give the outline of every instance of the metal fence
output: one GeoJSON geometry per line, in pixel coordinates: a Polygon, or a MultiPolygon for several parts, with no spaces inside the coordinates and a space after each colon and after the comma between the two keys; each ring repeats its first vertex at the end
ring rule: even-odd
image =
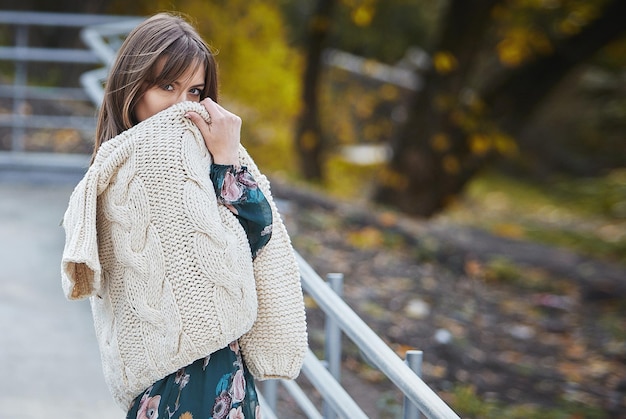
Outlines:
{"type": "MultiPolygon", "coordinates": [[[[13,98],[13,115],[0,115],[0,125],[13,127],[12,152],[17,154],[25,148],[22,139],[25,127],[93,127],[93,118],[49,117],[42,115],[24,115],[21,111],[25,100],[35,94],[39,99],[48,94],[51,100],[61,94],[80,100],[91,100],[97,107],[102,101],[103,81],[122,39],[137,23],[139,19],[126,17],[0,11],[0,24],[17,26],[15,45],[11,47],[0,46],[0,59],[15,62],[15,76],[12,86],[0,86],[0,95],[13,98]],[[28,85],[24,63],[31,61],[99,63],[102,67],[86,72],[81,77],[82,89],[63,88],[47,89],[28,85]],[[28,47],[28,27],[35,25],[82,27],[81,38],[89,48],[85,50],[58,49],[54,51],[28,47]]],[[[326,315],[324,360],[320,360],[311,350],[307,353],[302,373],[316,389],[323,402],[319,408],[295,381],[271,380],[263,384],[261,397],[264,407],[264,417],[275,418],[278,410],[278,386],[282,386],[307,418],[368,418],[341,383],[342,334],[346,335],[358,348],[371,364],[378,368],[404,394],[403,419],[417,419],[422,414],[429,418],[459,418],[456,414],[420,377],[422,351],[409,351],[404,362],[341,298],[343,276],[339,274],[329,275],[327,284],[302,257],[297,255],[301,272],[303,289],[317,304],[326,315]]],[[[38,154],[37,159],[46,159],[38,154]]]]}
{"type": "Polygon", "coordinates": [[[131,24],[136,24],[137,20],[129,17],[80,14],[0,11],[0,23],[5,31],[5,36],[13,38],[12,45],[0,45],[0,61],[13,63],[12,84],[0,84],[0,97],[10,98],[12,102],[11,113],[0,114],[0,127],[11,127],[11,140],[9,152],[25,152],[25,129],[55,129],[72,128],[91,133],[95,127],[94,117],[71,115],[40,115],[28,113],[27,100],[71,101],[91,103],[92,98],[83,87],[56,87],[38,86],[29,81],[28,63],[47,65],[51,63],[62,63],[101,66],[103,58],[95,48],[49,48],[30,46],[29,37],[33,27],[80,28],[103,25],[117,25],[124,24],[126,28],[131,24]]]}

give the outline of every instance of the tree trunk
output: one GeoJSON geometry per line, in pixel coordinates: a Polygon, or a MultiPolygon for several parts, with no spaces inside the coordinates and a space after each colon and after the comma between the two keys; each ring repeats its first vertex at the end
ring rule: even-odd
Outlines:
{"type": "Polygon", "coordinates": [[[415,98],[409,109],[409,117],[392,147],[393,157],[378,186],[374,196],[375,201],[395,207],[409,214],[428,217],[443,209],[461,193],[467,182],[497,156],[493,144],[495,140],[486,137],[503,132],[514,137],[519,134],[532,115],[533,111],[564,76],[577,65],[591,56],[609,42],[624,33],[623,17],[626,13],[626,1],[614,0],[606,6],[601,16],[578,34],[554,46],[553,54],[541,56],[515,69],[505,70],[498,78],[494,78],[484,87],[484,93],[478,92],[474,95],[482,106],[476,108],[465,98],[468,74],[475,57],[484,29],[480,29],[468,22],[486,22],[492,7],[497,1],[471,1],[455,0],[451,4],[438,51],[449,51],[455,59],[457,68],[443,74],[434,70],[425,75],[425,88],[415,98]]]}
{"type": "Polygon", "coordinates": [[[373,199],[380,203],[393,206],[409,214],[428,217],[447,205],[474,175],[481,165],[471,154],[465,138],[466,134],[454,117],[460,92],[466,84],[470,68],[486,31],[491,10],[500,0],[452,0],[442,22],[442,33],[433,54],[435,61],[439,53],[449,61],[445,69],[431,68],[424,76],[424,88],[414,97],[409,109],[408,119],[392,146],[392,159],[380,179],[373,199]]]}
{"type": "Polygon", "coordinates": [[[306,179],[316,181],[323,180],[323,162],[324,142],[319,120],[318,107],[318,93],[319,79],[322,67],[322,51],[330,30],[332,13],[336,0],[318,0],[316,9],[309,22],[307,43],[306,66],[303,79],[302,110],[300,115],[296,132],[296,147],[299,156],[302,174],[306,179]]]}

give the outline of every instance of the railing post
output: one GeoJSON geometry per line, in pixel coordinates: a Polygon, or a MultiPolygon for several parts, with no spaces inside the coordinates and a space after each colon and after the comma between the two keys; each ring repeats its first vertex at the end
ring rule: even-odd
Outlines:
{"type": "Polygon", "coordinates": [[[271,379],[264,382],[263,387],[263,394],[266,402],[268,406],[271,411],[276,412],[278,392],[277,393],[278,385],[278,380],[271,379]]]}
{"type": "MultiPolygon", "coordinates": [[[[417,376],[421,378],[422,372],[423,352],[420,350],[410,350],[406,352],[406,357],[405,362],[411,370],[415,372],[417,376]]],[[[419,410],[405,395],[403,405],[403,419],[420,419],[421,415],[419,410]]]]}
{"type": "MultiPolygon", "coordinates": [[[[16,119],[12,129],[12,140],[11,151],[24,151],[25,147],[24,141],[25,133],[25,110],[26,106],[25,95],[25,91],[27,83],[27,62],[18,59],[15,63],[13,108],[13,113],[16,119]]],[[[28,44],[28,25],[17,25],[15,29],[15,44],[18,49],[23,48],[27,48],[28,44]]]]}
{"type": "MultiPolygon", "coordinates": [[[[340,383],[341,377],[341,355],[342,351],[341,338],[341,330],[336,321],[329,316],[326,316],[325,323],[325,356],[328,370],[335,379],[340,383]]],[[[342,273],[329,273],[326,278],[329,286],[339,297],[343,298],[343,283],[344,277],[342,273]]],[[[325,402],[323,405],[323,414],[326,419],[334,419],[337,417],[334,411],[325,402]]]]}

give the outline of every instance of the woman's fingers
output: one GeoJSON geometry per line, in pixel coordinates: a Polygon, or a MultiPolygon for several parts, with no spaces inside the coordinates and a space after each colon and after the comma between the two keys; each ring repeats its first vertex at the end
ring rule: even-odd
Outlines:
{"type": "Polygon", "coordinates": [[[217,120],[223,116],[222,113],[223,109],[225,112],[225,109],[223,108],[211,99],[211,98],[208,97],[206,98],[200,102],[207,110],[207,111],[213,120],[214,116],[217,120]]]}
{"type": "Polygon", "coordinates": [[[208,123],[198,114],[194,112],[190,112],[187,114],[191,121],[197,125],[203,137],[209,152],[212,154],[214,162],[220,164],[232,164],[236,165],[238,162],[238,152],[240,139],[241,119],[236,115],[228,111],[210,99],[208,98],[200,102],[207,110],[210,116],[210,123],[208,123]]]}

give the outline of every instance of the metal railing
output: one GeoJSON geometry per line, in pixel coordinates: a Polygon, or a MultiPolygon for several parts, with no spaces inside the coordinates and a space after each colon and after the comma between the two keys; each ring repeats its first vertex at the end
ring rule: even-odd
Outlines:
{"type": "MultiPolygon", "coordinates": [[[[458,418],[458,416],[433,390],[425,384],[417,374],[421,368],[421,351],[409,351],[406,363],[346,304],[337,291],[341,288],[342,275],[329,274],[329,283],[325,282],[301,256],[297,255],[304,290],[317,304],[326,316],[325,361],[320,361],[310,350],[307,355],[302,372],[320,393],[324,401],[324,415],[306,403],[300,406],[309,418],[332,418],[336,415],[347,419],[368,418],[340,383],[341,337],[340,331],[350,338],[369,362],[378,368],[404,395],[403,418],[408,419],[418,418],[420,412],[429,418],[458,418]]],[[[297,384],[280,380],[281,384],[286,385],[288,392],[293,395],[293,386],[297,384]]],[[[270,394],[274,394],[275,390],[270,390],[270,394]]],[[[297,403],[299,398],[294,397],[297,403]]],[[[272,402],[268,400],[271,407],[272,402]]]]}
{"type": "Polygon", "coordinates": [[[25,150],[25,133],[27,128],[42,128],[55,129],[72,128],[91,133],[95,127],[94,117],[67,115],[40,115],[27,113],[27,100],[32,99],[57,101],[62,100],[91,103],[92,99],[82,87],[50,87],[33,85],[28,79],[28,63],[63,63],[87,65],[102,65],[102,58],[95,49],[63,48],[44,48],[29,46],[29,34],[32,27],[38,26],[76,28],[102,24],[117,25],[132,22],[133,18],[122,16],[112,16],[81,14],[7,11],[0,11],[0,25],[6,28],[12,28],[13,42],[12,46],[0,45],[0,61],[14,62],[12,84],[0,84],[0,97],[12,98],[12,114],[0,114],[0,127],[11,127],[11,143],[9,151],[19,153],[25,150]]]}
{"type": "MultiPolygon", "coordinates": [[[[311,297],[325,314],[325,341],[324,360],[320,360],[310,349],[306,355],[302,373],[319,393],[322,400],[321,412],[296,381],[272,380],[263,383],[261,398],[265,418],[276,418],[279,384],[308,418],[343,418],[356,419],[368,417],[341,384],[342,333],[346,335],[358,348],[371,364],[378,368],[404,394],[403,419],[418,419],[422,413],[429,418],[458,418],[457,414],[418,376],[421,369],[421,351],[408,351],[406,363],[348,306],[341,296],[343,276],[339,274],[330,274],[327,284],[301,256],[297,255],[304,292],[311,297]]],[[[86,51],[61,50],[57,58],[66,62],[73,58],[80,62],[99,62],[103,67],[84,73],[81,77],[81,82],[90,100],[98,107],[102,101],[103,82],[122,38],[136,25],[138,18],[80,15],[50,14],[34,13],[0,12],[0,23],[13,24],[23,27],[36,24],[67,26],[82,26],[81,38],[90,49],[86,51]]],[[[16,64],[16,78],[12,92],[18,110],[20,101],[32,93],[41,94],[42,90],[26,86],[25,73],[20,67],[22,62],[37,59],[32,50],[26,47],[25,39],[18,40],[13,48],[0,47],[0,60],[14,60],[16,64]]],[[[8,122],[19,130],[24,128],[26,121],[18,113],[8,122]]],[[[37,125],[36,119],[29,115],[28,126],[37,125]]],[[[19,140],[13,150],[20,150],[19,140]]],[[[8,123],[0,118],[0,125],[8,123]]],[[[84,97],[72,90],[78,96],[84,97]]]]}

